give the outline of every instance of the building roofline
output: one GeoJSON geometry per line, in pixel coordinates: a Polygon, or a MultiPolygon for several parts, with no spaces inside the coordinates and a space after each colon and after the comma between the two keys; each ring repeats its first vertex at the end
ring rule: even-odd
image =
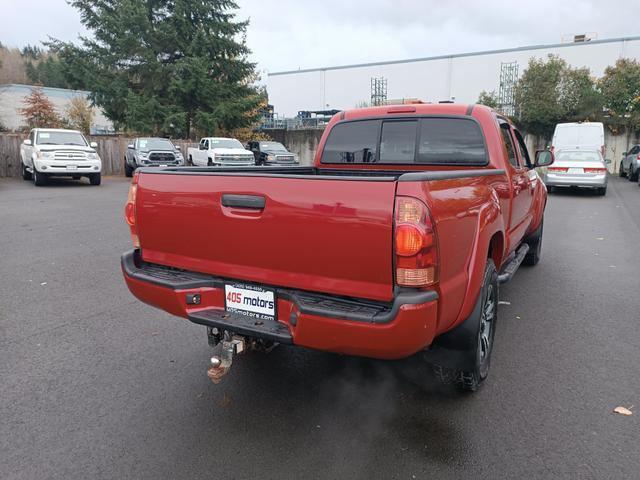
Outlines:
{"type": "Polygon", "coordinates": [[[32,88],[40,88],[44,91],[74,92],[75,92],[87,95],[91,94],[91,91],[72,89],[68,89],[57,87],[51,87],[35,85],[19,84],[12,83],[8,84],[0,84],[0,89],[15,87],[32,88]]]}
{"type": "Polygon", "coordinates": [[[283,71],[268,73],[268,76],[273,76],[323,71],[365,67],[408,63],[447,59],[466,57],[487,55],[503,53],[566,47],[575,46],[584,46],[596,44],[616,43],[628,41],[640,41],[640,35],[634,36],[576,42],[545,44],[491,50],[454,54],[450,54],[427,57],[423,57],[399,60],[384,61],[326,67],[321,67],[293,70],[283,71]]]}

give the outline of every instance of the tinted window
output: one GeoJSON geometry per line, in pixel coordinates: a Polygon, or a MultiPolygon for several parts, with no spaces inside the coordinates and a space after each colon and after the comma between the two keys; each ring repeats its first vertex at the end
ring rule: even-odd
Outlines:
{"type": "Polygon", "coordinates": [[[439,117],[416,120],[394,121],[366,120],[339,124],[332,129],[323,150],[322,163],[363,163],[378,162],[382,164],[409,164],[413,163],[430,164],[467,164],[482,165],[487,163],[483,137],[479,127],[474,121],[457,118],[445,118],[439,117]],[[416,129],[419,139],[417,156],[415,151],[416,139],[416,129]],[[380,137],[380,154],[378,159],[378,137],[380,137]]]}
{"type": "Polygon", "coordinates": [[[414,162],[415,154],[416,130],[417,121],[400,121],[396,122],[383,122],[380,148],[380,163],[398,163],[405,164],[414,162]]]}
{"type": "Polygon", "coordinates": [[[514,129],[513,131],[517,141],[516,146],[517,147],[521,157],[524,160],[527,167],[531,168],[532,164],[529,156],[527,148],[523,138],[519,131],[514,129]]]}
{"type": "Polygon", "coordinates": [[[602,161],[602,157],[599,151],[562,151],[557,154],[556,160],[561,161],[576,161],[595,162],[602,161]]]}
{"type": "Polygon", "coordinates": [[[479,127],[474,121],[454,118],[426,118],[421,120],[419,146],[417,159],[418,163],[441,164],[486,164],[486,157],[483,138],[479,127]]]}
{"type": "Polygon", "coordinates": [[[500,124],[500,130],[503,138],[503,142],[506,148],[508,156],[509,161],[514,167],[518,168],[519,166],[515,152],[514,146],[511,137],[509,133],[509,129],[508,124],[500,124]]]}
{"type": "Polygon", "coordinates": [[[372,120],[368,121],[358,121],[339,124],[333,127],[325,144],[322,155],[322,163],[370,163],[376,161],[376,156],[378,140],[378,136],[381,122],[378,120],[372,120]]]}

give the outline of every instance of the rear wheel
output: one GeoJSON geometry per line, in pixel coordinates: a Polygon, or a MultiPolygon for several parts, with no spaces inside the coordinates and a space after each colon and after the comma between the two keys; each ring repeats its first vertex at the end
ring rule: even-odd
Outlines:
{"type": "Polygon", "coordinates": [[[624,169],[624,165],[622,161],[621,162],[619,168],[619,176],[622,177],[626,177],[626,174],[624,169]]]}
{"type": "Polygon", "coordinates": [[[554,186],[548,186],[547,189],[548,193],[550,194],[555,192],[556,190],[554,186]]]}
{"type": "Polygon", "coordinates": [[[133,175],[133,170],[135,170],[131,167],[129,165],[125,158],[124,166],[125,174],[126,177],[132,177],[133,175]]]}
{"type": "Polygon", "coordinates": [[[607,187],[597,188],[598,192],[597,192],[599,196],[604,196],[606,195],[607,187]]]}
{"type": "Polygon", "coordinates": [[[638,180],[638,171],[633,169],[633,165],[630,165],[629,170],[627,174],[628,180],[634,182],[638,180]]]}
{"type": "Polygon", "coordinates": [[[90,184],[96,186],[97,186],[101,184],[101,173],[94,173],[89,175],[90,184]]]}
{"type": "Polygon", "coordinates": [[[473,361],[469,368],[457,369],[438,364],[434,365],[434,373],[439,380],[446,384],[454,383],[460,389],[466,391],[476,391],[488,376],[495,335],[495,330],[497,318],[498,296],[498,276],[493,260],[488,259],[485,268],[483,284],[474,313],[477,318],[470,318],[473,322],[474,327],[473,332],[475,336],[474,342],[473,361]]]}

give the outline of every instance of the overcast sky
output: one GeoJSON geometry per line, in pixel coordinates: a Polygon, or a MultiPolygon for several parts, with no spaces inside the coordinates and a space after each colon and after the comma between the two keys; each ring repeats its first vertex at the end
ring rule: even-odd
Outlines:
{"type": "MultiPolygon", "coordinates": [[[[638,22],[634,20],[638,13],[639,0],[492,0],[488,1],[456,0],[238,0],[240,7],[238,15],[251,21],[247,34],[247,41],[253,52],[252,57],[262,71],[276,71],[409,58],[547,43],[559,43],[563,37],[578,33],[595,32],[600,39],[640,34],[638,22]]],[[[36,44],[50,36],[64,40],[76,40],[79,34],[86,34],[76,11],[63,0],[0,0],[0,42],[9,46],[36,44]]]]}

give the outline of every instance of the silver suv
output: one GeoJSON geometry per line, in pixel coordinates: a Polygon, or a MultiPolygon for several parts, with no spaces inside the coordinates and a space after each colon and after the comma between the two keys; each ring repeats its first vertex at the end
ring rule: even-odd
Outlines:
{"type": "Polygon", "coordinates": [[[640,145],[634,145],[628,152],[624,153],[621,162],[619,172],[620,177],[627,177],[631,181],[638,181],[639,177],[640,169],[640,145]]]}

